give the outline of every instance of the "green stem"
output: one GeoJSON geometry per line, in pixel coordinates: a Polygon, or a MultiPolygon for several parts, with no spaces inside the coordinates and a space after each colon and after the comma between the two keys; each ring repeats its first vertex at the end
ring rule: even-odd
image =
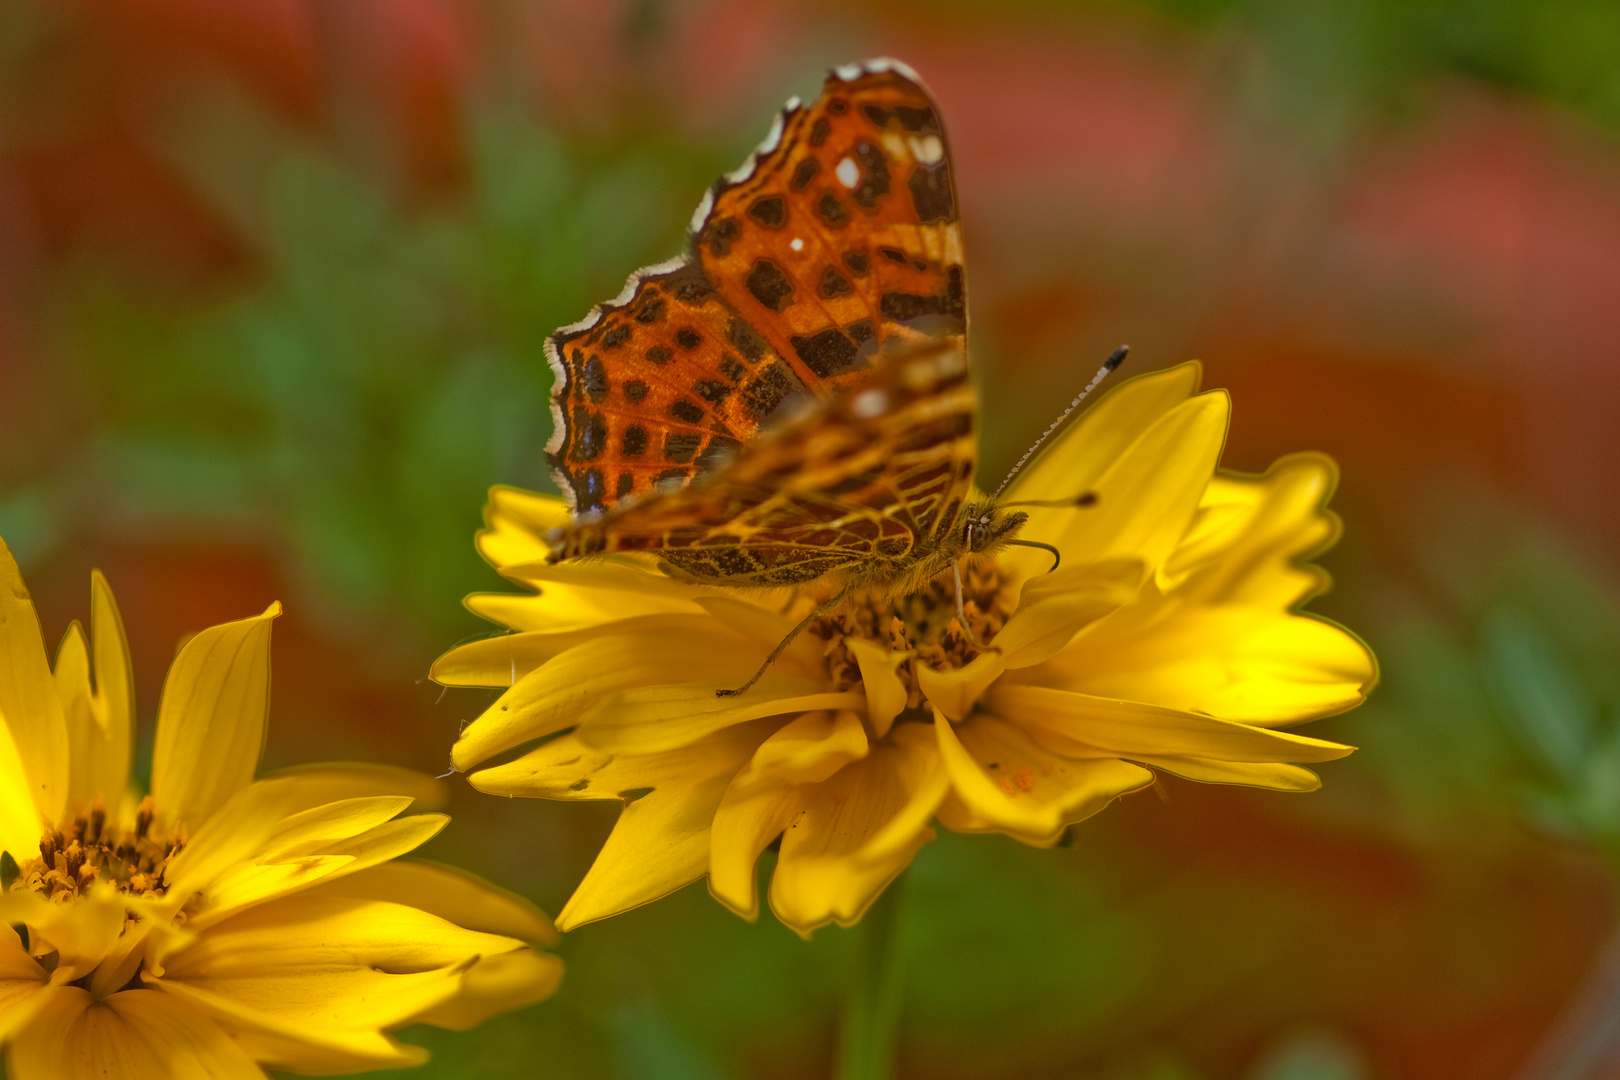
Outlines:
{"type": "Polygon", "coordinates": [[[887,887],[856,927],[848,992],[841,1019],[836,1080],[889,1080],[892,1074],[903,990],[902,923],[905,877],[904,873],[887,887]]]}

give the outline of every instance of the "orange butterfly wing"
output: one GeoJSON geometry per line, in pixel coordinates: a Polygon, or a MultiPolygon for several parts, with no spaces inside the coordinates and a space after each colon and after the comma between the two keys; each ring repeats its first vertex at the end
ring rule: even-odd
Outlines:
{"type": "Polygon", "coordinates": [[[633,274],[621,296],[547,339],[547,354],[556,375],[552,393],[554,433],[547,451],[556,481],[578,515],[598,512],[681,489],[752,441],[792,404],[865,385],[881,355],[925,343],[965,339],[966,303],[961,238],[947,143],[936,107],[911,72],[891,60],[837,69],[808,109],[790,101],[766,140],[743,167],[717,182],[694,215],[689,255],[633,274]]]}
{"type": "Polygon", "coordinates": [[[789,586],[860,565],[869,584],[900,580],[917,555],[937,549],[944,530],[953,527],[970,486],[974,459],[976,401],[959,341],[925,346],[877,366],[864,389],[841,391],[767,432],[729,463],[684,488],[560,530],[552,537],[555,559],[611,552],[652,552],[693,579],[737,586],[789,586]]]}

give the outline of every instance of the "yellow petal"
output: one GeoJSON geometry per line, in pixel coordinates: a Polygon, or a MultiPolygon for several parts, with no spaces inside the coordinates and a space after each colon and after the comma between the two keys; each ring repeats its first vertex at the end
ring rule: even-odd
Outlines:
{"type": "Polygon", "coordinates": [[[650,686],[617,694],[584,719],[577,733],[590,746],[616,753],[655,754],[683,746],[725,727],[768,716],[783,716],[820,709],[859,709],[867,703],[863,691],[826,692],[824,680],[791,675],[772,669],[748,693],[734,697],[716,697],[716,690],[736,685],[741,679],[713,678],[684,685],[650,686]]]}
{"type": "Polygon", "coordinates": [[[13,1033],[28,1023],[38,1008],[44,1004],[49,975],[23,948],[18,933],[8,925],[0,928],[0,1043],[4,1043],[13,1033]]]}
{"type": "Polygon", "coordinates": [[[92,972],[114,947],[124,929],[126,905],[109,883],[96,883],[87,894],[72,904],[51,903],[38,894],[25,890],[9,890],[0,894],[0,921],[13,925],[22,924],[29,928],[31,950],[40,956],[53,949],[60,955],[53,976],[57,982],[71,981],[92,972]]]}
{"type": "Polygon", "coordinates": [[[986,709],[1023,727],[1042,744],[1075,758],[1112,755],[1140,761],[1143,755],[1199,757],[1242,762],[1314,762],[1336,760],[1354,751],[1350,746],[1221,719],[1184,713],[1152,705],[1098,698],[1039,686],[999,685],[986,697],[986,709]]]}
{"type": "Polygon", "coordinates": [[[898,669],[911,654],[893,650],[862,638],[846,637],[843,642],[855,657],[861,673],[863,686],[867,701],[867,717],[876,736],[880,738],[886,736],[895,718],[906,708],[908,697],[906,686],[898,674],[898,669]]]}
{"type": "Polygon", "coordinates": [[[709,890],[714,897],[737,914],[752,922],[759,914],[759,904],[756,865],[760,855],[802,810],[807,792],[791,785],[756,786],[744,792],[734,781],[722,798],[713,819],[709,857],[709,890]]]}
{"type": "Polygon", "coordinates": [[[1168,708],[1263,724],[1288,724],[1339,713],[1362,702],[1377,679],[1377,667],[1371,651],[1350,632],[1317,617],[1255,607],[1209,607],[1168,602],[1162,607],[1146,604],[1099,623],[1046,665],[1021,673],[1019,678],[1098,696],[1151,702],[1168,708]]]}
{"type": "Polygon", "coordinates": [[[11,1080],[176,1080],[265,1080],[262,1070],[202,1009],[159,992],[142,989],[123,991],[96,1003],[78,986],[53,988],[48,1004],[13,1042],[8,1059],[11,1080]]]}
{"type": "MultiPolygon", "coordinates": [[[[171,860],[165,875],[170,885],[164,901],[172,905],[184,904],[196,893],[206,891],[219,877],[241,863],[252,862],[287,818],[346,795],[366,795],[371,784],[386,792],[400,790],[392,785],[397,781],[424,786],[437,793],[437,785],[421,785],[427,778],[411,771],[379,766],[373,769],[345,765],[328,767],[315,766],[288,770],[275,777],[257,781],[236,794],[193,835],[183,850],[171,860]]],[[[422,815],[440,823],[445,819],[422,815]]],[[[415,827],[430,828],[426,821],[415,827]]]]}
{"type": "Polygon", "coordinates": [[[92,773],[97,778],[91,786],[107,796],[109,809],[116,806],[115,796],[127,790],[135,718],[133,670],[123,623],[110,586],[98,569],[92,572],[90,649],[93,662],[94,688],[92,703],[104,740],[96,755],[92,773]]]}
{"type": "Polygon", "coordinates": [[[187,925],[190,930],[199,930],[234,916],[241,909],[305,889],[313,885],[374,866],[415,850],[442,830],[450,819],[444,814],[422,814],[383,823],[352,837],[331,840],[309,853],[271,861],[239,864],[219,876],[204,893],[187,925]]]}
{"type": "Polygon", "coordinates": [[[447,786],[443,781],[415,770],[369,762],[330,762],[287,767],[264,774],[263,781],[289,781],[294,787],[300,810],[351,798],[397,795],[408,798],[417,810],[441,809],[447,802],[447,786]]]}
{"type": "Polygon", "coordinates": [[[740,795],[765,787],[820,782],[850,762],[866,756],[869,746],[862,722],[856,712],[846,710],[833,714],[821,711],[804,714],[781,727],[762,743],[734,782],[740,795]]]}
{"type": "Polygon", "coordinates": [[[1099,564],[1090,564],[1057,570],[1032,578],[1022,587],[1017,609],[992,643],[1001,652],[1006,669],[1027,667],[1043,662],[1062,649],[1082,629],[1125,605],[1140,589],[1145,569],[1138,559],[1122,559],[1099,564]]]}
{"type": "Polygon", "coordinates": [[[1239,762],[1168,756],[1143,756],[1138,759],[1144,764],[1194,781],[1257,787],[1280,791],[1299,792],[1315,791],[1321,787],[1321,780],[1309,770],[1296,765],[1277,762],[1239,762]]]}
{"type": "Polygon", "coordinates": [[[1261,477],[1217,473],[1205,493],[1200,510],[1180,544],[1160,572],[1160,588],[1203,603],[1290,608],[1323,590],[1328,582],[1325,572],[1300,562],[1332,545],[1341,530],[1338,517],[1324,509],[1337,484],[1338,470],[1332,459],[1320,454],[1302,453],[1281,458],[1261,477]]]}
{"type": "Polygon", "coordinates": [[[0,718],[4,719],[28,778],[26,787],[41,818],[50,821],[61,820],[66,804],[70,769],[68,733],[55,683],[46,656],[39,621],[29,594],[10,550],[0,539],[0,718]]]}
{"type": "Polygon", "coordinates": [[[507,578],[535,587],[539,593],[528,598],[531,615],[526,621],[534,624],[544,612],[545,619],[532,628],[552,630],[579,629],[632,616],[656,613],[694,613],[700,611],[696,599],[713,591],[673,580],[644,559],[618,555],[605,558],[556,564],[537,562],[506,565],[498,567],[507,578]]]}
{"type": "MultiPolygon", "coordinates": [[[[1063,431],[1013,481],[1005,495],[1006,501],[1024,500],[1071,499],[1095,489],[1103,474],[1158,420],[1197,391],[1201,374],[1200,364],[1191,362],[1170,369],[1137,376],[1113,387],[1063,431]]],[[[1073,525],[1075,516],[1091,512],[1085,509],[1029,507],[1030,518],[1021,535],[1053,542],[1073,525]]],[[[1019,570],[1024,578],[1044,573],[1049,562],[1045,553],[1014,548],[997,558],[1019,570]]]]}
{"type": "Polygon", "coordinates": [[[550,919],[527,899],[496,886],[463,869],[426,860],[396,859],[321,885],[311,895],[342,896],[358,899],[407,903],[468,929],[553,945],[558,937],[550,919]]]}
{"type": "Polygon", "coordinates": [[[543,540],[546,531],[566,524],[571,516],[566,504],[561,498],[502,485],[490,488],[484,514],[486,528],[478,534],[476,542],[479,550],[495,567],[546,559],[551,549],[543,540]]]}
{"type": "MultiPolygon", "coordinates": [[[[652,788],[625,806],[613,830],[581,884],[556,918],[557,928],[566,931],[656,900],[703,876],[708,868],[710,828],[723,794],[731,780],[770,731],[771,724],[755,724],[724,729],[698,743],[671,752],[634,758],[616,758],[593,775],[611,774],[612,783],[601,783],[601,789],[652,788]]],[[[474,774],[475,787],[482,774],[474,774]]]]}
{"type": "Polygon", "coordinates": [[[523,949],[478,960],[462,977],[462,985],[455,997],[413,1018],[413,1023],[425,1023],[453,1030],[467,1030],[480,1024],[496,1014],[538,1002],[550,996],[560,983],[563,973],[563,962],[555,956],[532,949],[523,949]]]}
{"type": "Polygon", "coordinates": [[[1098,500],[1091,507],[1066,511],[1070,516],[1066,528],[1055,536],[1034,534],[1026,525],[1023,535],[1055,544],[1067,557],[1083,563],[1135,558],[1154,570],[1171,554],[1189,524],[1210,481],[1223,446],[1230,413],[1230,400],[1224,392],[1214,391],[1190,398],[1161,417],[1090,488],[1098,500]]]}
{"type": "Polygon", "coordinates": [[[961,668],[935,670],[920,659],[913,665],[919,688],[927,701],[953,719],[964,719],[969,715],[987,687],[1006,670],[1005,656],[1000,651],[985,651],[961,668]]]}
{"type": "Polygon", "coordinates": [[[282,607],[274,602],[262,615],[205,629],[186,642],[169,671],[161,697],[153,755],[152,793],[158,815],[168,824],[184,823],[194,832],[234,794],[252,782],[263,749],[270,685],[270,626],[282,607]]]}
{"type": "Polygon", "coordinates": [[[2,713],[0,713],[0,850],[9,851],[19,864],[37,856],[44,826],[32,789],[32,782],[24,766],[21,755],[2,713]]]}
{"type": "Polygon", "coordinates": [[[955,727],[942,716],[935,717],[940,750],[955,792],[967,813],[953,817],[942,808],[942,822],[959,832],[1000,831],[1029,842],[1044,844],[1057,840],[1064,826],[1091,816],[1119,796],[1152,784],[1152,774],[1143,768],[1113,758],[1074,759],[1055,754],[1035,743],[1014,725],[984,714],[955,727]]]}
{"type": "MultiPolygon", "coordinates": [[[[642,632],[590,637],[524,676],[464,730],[453,749],[453,762],[463,772],[495,754],[581,723],[609,704],[616,692],[632,688],[690,682],[695,678],[711,678],[717,686],[734,677],[730,673],[747,665],[734,659],[742,643],[709,616],[661,615],[639,623],[642,632]]],[[[708,692],[709,702],[715,701],[712,687],[708,692]]]]}
{"type": "Polygon", "coordinates": [[[479,958],[527,948],[515,939],[467,930],[409,905],[304,893],[255,907],[211,928],[167,960],[160,984],[165,990],[211,1006],[236,1024],[296,1035],[311,1044],[350,1048],[345,1035],[371,1033],[403,1023],[458,994],[463,973],[479,958]]]}
{"type": "Polygon", "coordinates": [[[832,921],[847,926],[857,921],[878,895],[909,863],[917,850],[934,835],[925,815],[916,813],[920,791],[937,803],[944,787],[933,782],[938,757],[919,743],[894,738],[873,746],[869,756],[847,766],[824,783],[807,788],[802,809],[784,831],[781,853],[770,887],[770,906],[784,924],[804,935],[832,921]],[[903,838],[887,828],[897,819],[906,825],[903,838]]]}

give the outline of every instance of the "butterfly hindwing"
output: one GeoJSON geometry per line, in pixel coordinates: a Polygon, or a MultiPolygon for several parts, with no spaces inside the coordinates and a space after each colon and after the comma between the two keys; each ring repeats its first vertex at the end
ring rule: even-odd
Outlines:
{"type": "Polygon", "coordinates": [[[691,578],[733,585],[785,585],[803,582],[859,564],[899,564],[939,544],[942,531],[952,526],[970,487],[974,460],[976,401],[960,344],[948,341],[881,362],[865,387],[840,391],[770,432],[721,467],[688,487],[561,530],[554,536],[558,558],[618,552],[653,552],[691,578]]]}

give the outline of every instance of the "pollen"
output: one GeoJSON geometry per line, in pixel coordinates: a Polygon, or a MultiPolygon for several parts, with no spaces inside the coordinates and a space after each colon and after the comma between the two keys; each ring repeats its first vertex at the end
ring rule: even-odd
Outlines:
{"type": "Polygon", "coordinates": [[[95,881],[110,881],[120,893],[161,896],[165,892],[164,872],[170,859],[184,846],[184,837],[163,836],[153,832],[153,803],[149,796],[141,803],[132,829],[108,824],[105,808],[99,800],[88,813],[59,828],[48,830],[40,840],[39,857],[22,862],[11,889],[33,891],[58,904],[73,901],[95,881]]]}
{"type": "MultiPolygon", "coordinates": [[[[899,596],[877,593],[854,597],[834,613],[812,624],[808,631],[825,641],[829,675],[838,690],[846,690],[862,682],[858,662],[844,642],[849,638],[868,640],[910,655],[897,672],[908,687],[908,706],[917,707],[923,698],[915,674],[917,664],[925,664],[939,671],[959,668],[974,660],[979,651],[963,631],[956,609],[955,583],[949,571],[914,592],[899,596]]],[[[963,608],[974,639],[988,646],[1012,614],[1015,595],[992,559],[969,561],[963,578],[963,608]]]]}

